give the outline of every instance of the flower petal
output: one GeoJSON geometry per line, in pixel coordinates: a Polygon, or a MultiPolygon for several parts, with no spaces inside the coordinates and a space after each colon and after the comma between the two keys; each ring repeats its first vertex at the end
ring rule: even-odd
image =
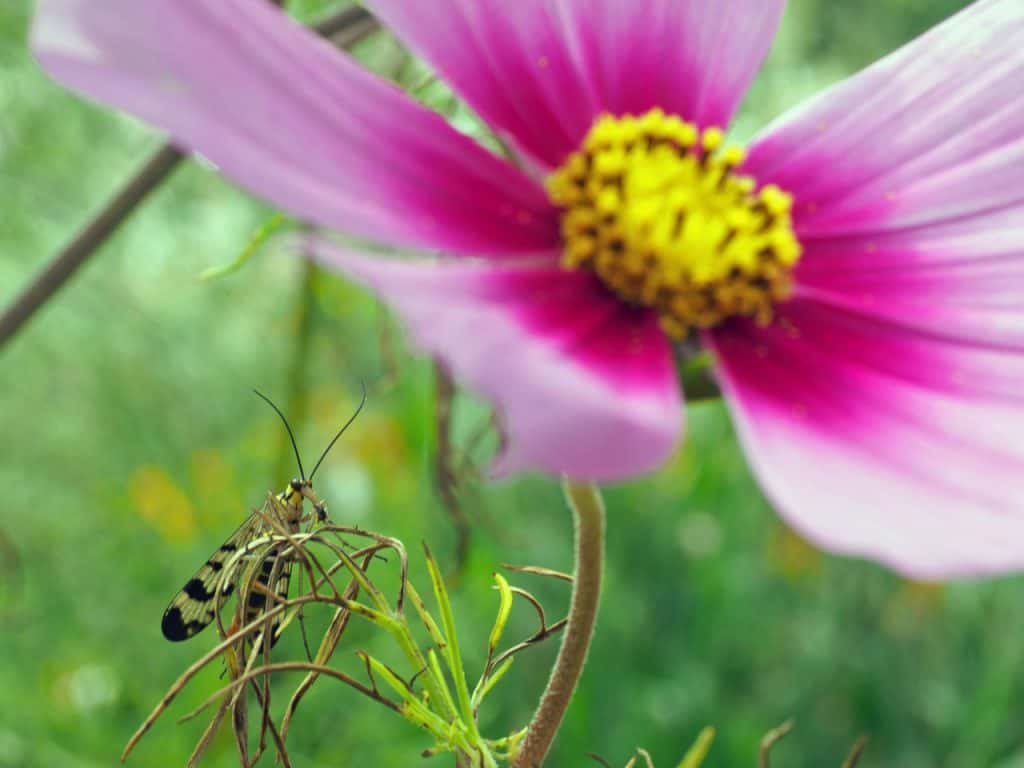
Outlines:
{"type": "Polygon", "coordinates": [[[1024,567],[1024,373],[1024,356],[953,344],[809,301],[795,300],[780,308],[778,321],[765,329],[740,321],[706,335],[718,358],[720,379],[746,452],[765,492],[794,526],[826,549],[873,558],[914,577],[931,578],[1000,572],[1024,567]]]}
{"type": "Polygon", "coordinates": [[[389,244],[442,249],[461,253],[510,254],[548,250],[557,240],[557,214],[536,182],[453,129],[442,119],[367,71],[262,0],[41,0],[33,32],[33,47],[42,64],[56,79],[96,99],[124,108],[169,132],[183,146],[203,154],[244,187],[301,218],[389,244]]]}
{"type": "Polygon", "coordinates": [[[485,120],[505,134],[512,144],[548,168],[558,166],[568,153],[576,149],[598,113],[639,114],[657,107],[703,125],[727,125],[768,49],[782,14],[784,0],[473,0],[437,0],[428,3],[403,0],[367,0],[366,5],[445,77],[485,120]]]}
{"type": "Polygon", "coordinates": [[[1024,92],[1024,4],[1017,0],[982,0],[850,79],[826,91],[779,119],[754,143],[745,168],[763,182],[774,182],[796,196],[795,223],[802,240],[872,234],[950,224],[968,217],[1013,212],[1018,221],[1024,204],[1024,92]]]}
{"type": "Polygon", "coordinates": [[[508,442],[494,469],[499,474],[530,470],[567,474],[580,480],[611,481],[652,470],[664,461],[681,437],[683,414],[671,348],[652,313],[632,309],[610,297],[591,276],[550,266],[506,266],[477,262],[412,262],[366,256],[315,239],[310,248],[321,262],[367,284],[391,304],[403,319],[415,344],[444,362],[457,377],[497,406],[504,422],[508,442]]]}
{"type": "Polygon", "coordinates": [[[796,195],[795,225],[805,251],[795,274],[800,296],[870,315],[955,343],[975,344],[1024,351],[1024,185],[1024,91],[1018,86],[1024,76],[1024,6],[1016,0],[989,0],[977,3],[889,57],[781,119],[755,145],[745,168],[764,182],[775,182],[796,195]]]}

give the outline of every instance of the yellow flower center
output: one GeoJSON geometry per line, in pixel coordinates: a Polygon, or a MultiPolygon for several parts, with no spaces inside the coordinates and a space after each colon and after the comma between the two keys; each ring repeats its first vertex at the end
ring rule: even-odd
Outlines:
{"type": "Polygon", "coordinates": [[[620,298],[655,309],[667,333],[681,340],[693,329],[713,327],[730,317],[745,315],[765,324],[771,320],[773,306],[791,293],[791,270],[802,253],[790,219],[791,197],[773,184],[758,189],[754,179],[733,172],[745,159],[740,147],[723,147],[724,135],[717,127],[699,131],[694,125],[656,109],[640,117],[599,117],[581,146],[547,181],[549,196],[563,211],[561,226],[564,243],[563,266],[593,271],[620,298]]]}

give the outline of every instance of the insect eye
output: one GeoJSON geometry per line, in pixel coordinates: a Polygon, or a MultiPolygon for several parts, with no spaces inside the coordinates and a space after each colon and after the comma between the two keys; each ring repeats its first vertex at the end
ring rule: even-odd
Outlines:
{"type": "Polygon", "coordinates": [[[298,479],[293,479],[290,484],[290,486],[294,491],[299,492],[303,489],[303,482],[298,479]]]}

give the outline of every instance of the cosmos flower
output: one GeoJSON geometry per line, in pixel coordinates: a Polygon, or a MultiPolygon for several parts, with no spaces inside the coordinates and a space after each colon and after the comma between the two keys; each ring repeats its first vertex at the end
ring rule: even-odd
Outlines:
{"type": "Polygon", "coordinates": [[[539,470],[598,481],[619,480],[660,466],[682,437],[684,412],[673,352],[679,341],[696,339],[710,351],[742,444],[766,495],[798,530],[827,549],[870,557],[918,577],[987,573],[1024,567],[1024,11],[1021,0],[982,0],[873,66],[787,113],[756,137],[747,152],[728,145],[723,133],[764,57],[783,11],[784,0],[371,0],[364,4],[440,74],[508,146],[504,157],[489,150],[260,0],[41,0],[32,38],[40,62],[56,79],[93,98],[123,108],[165,130],[183,147],[201,153],[239,184],[303,220],[419,258],[393,258],[363,246],[319,245],[320,260],[373,288],[403,317],[413,340],[501,410],[509,434],[499,471],[539,470]]]}

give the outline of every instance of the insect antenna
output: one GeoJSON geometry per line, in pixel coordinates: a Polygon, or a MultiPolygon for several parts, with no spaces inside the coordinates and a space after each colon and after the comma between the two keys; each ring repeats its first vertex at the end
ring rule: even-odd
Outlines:
{"type": "Polygon", "coordinates": [[[306,480],[305,475],[298,449],[292,430],[286,418],[279,408],[266,396],[259,391],[254,389],[253,392],[267,403],[278,415],[282,421],[287,431],[297,462],[301,479],[306,480]]]}
{"type": "Polygon", "coordinates": [[[313,469],[308,480],[312,481],[313,477],[324,459],[333,446],[341,436],[357,417],[364,406],[367,398],[365,383],[362,383],[362,396],[359,405],[355,411],[330,442],[324,450],[313,469]]]}

